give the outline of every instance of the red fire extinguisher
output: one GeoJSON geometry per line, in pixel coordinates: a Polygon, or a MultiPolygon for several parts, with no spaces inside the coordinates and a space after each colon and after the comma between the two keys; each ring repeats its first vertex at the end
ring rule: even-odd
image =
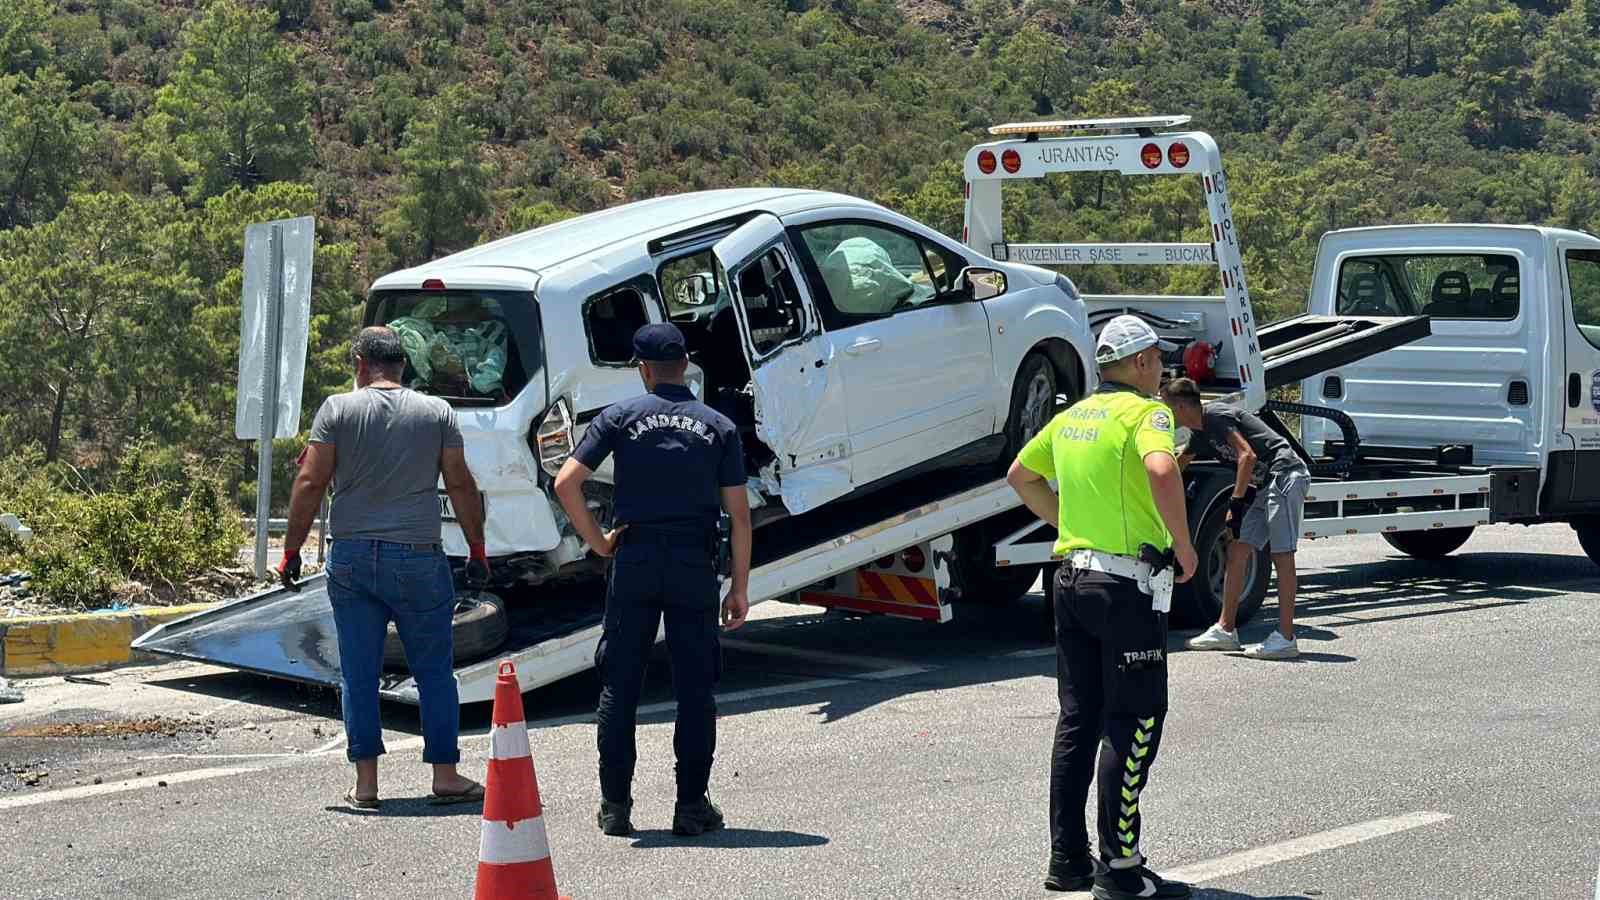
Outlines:
{"type": "Polygon", "coordinates": [[[1204,341],[1195,341],[1186,348],[1182,357],[1187,377],[1204,384],[1215,379],[1216,346],[1204,341]]]}

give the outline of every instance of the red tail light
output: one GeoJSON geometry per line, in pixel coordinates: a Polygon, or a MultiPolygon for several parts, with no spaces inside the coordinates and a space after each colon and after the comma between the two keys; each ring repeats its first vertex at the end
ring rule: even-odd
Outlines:
{"type": "Polygon", "coordinates": [[[1141,161],[1146,168],[1155,169],[1159,167],[1163,160],[1163,154],[1161,149],[1156,143],[1148,143],[1141,148],[1141,161]]]}
{"type": "Polygon", "coordinates": [[[1015,174],[1021,169],[1021,161],[1020,154],[1013,149],[1006,149],[1001,156],[1001,163],[1005,170],[1009,173],[1015,174]]]}
{"type": "Polygon", "coordinates": [[[991,174],[995,171],[996,165],[996,159],[991,150],[983,150],[978,154],[977,163],[979,170],[984,174],[991,174]]]}
{"type": "Polygon", "coordinates": [[[422,286],[422,290],[427,291],[446,291],[446,286],[442,280],[435,278],[431,278],[423,281],[422,286]]]}
{"type": "Polygon", "coordinates": [[[926,557],[922,549],[914,546],[905,550],[902,554],[902,561],[907,569],[912,572],[921,572],[927,563],[926,557]]]}
{"type": "Polygon", "coordinates": [[[1190,160],[1190,152],[1186,145],[1180,141],[1170,145],[1167,152],[1167,158],[1171,165],[1178,168],[1185,167],[1190,160]]]}
{"type": "Polygon", "coordinates": [[[875,564],[880,568],[885,569],[891,568],[894,563],[894,558],[892,555],[877,559],[875,564]]]}

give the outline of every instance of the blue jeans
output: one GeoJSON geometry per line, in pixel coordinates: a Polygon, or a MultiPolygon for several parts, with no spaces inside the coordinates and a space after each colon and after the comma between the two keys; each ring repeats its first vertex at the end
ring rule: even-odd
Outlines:
{"type": "Polygon", "coordinates": [[[418,551],[412,545],[370,540],[334,540],[329,554],[327,588],[336,626],[340,661],[343,712],[349,761],[372,759],[384,754],[378,692],[388,623],[393,620],[419,693],[425,763],[452,764],[459,762],[459,698],[453,667],[453,638],[454,587],[448,560],[440,550],[418,551]]]}

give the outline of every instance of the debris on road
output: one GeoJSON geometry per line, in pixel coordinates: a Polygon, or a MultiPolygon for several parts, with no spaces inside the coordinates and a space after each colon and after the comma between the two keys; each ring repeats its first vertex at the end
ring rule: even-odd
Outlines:
{"type": "Polygon", "coordinates": [[[0,732],[0,737],[15,738],[89,738],[137,735],[175,737],[182,733],[211,732],[215,726],[184,721],[161,716],[140,719],[50,724],[21,726],[0,732]]]}
{"type": "Polygon", "coordinates": [[[109,682],[94,678],[85,676],[73,675],[64,676],[64,680],[69,683],[100,686],[110,686],[109,682]]]}
{"type": "Polygon", "coordinates": [[[24,698],[20,689],[10,687],[7,681],[4,677],[0,677],[0,704],[9,704],[22,702],[24,698]]]}

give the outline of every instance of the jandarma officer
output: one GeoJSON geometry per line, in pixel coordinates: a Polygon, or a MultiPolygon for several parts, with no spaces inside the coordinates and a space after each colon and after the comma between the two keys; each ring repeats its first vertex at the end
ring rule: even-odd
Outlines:
{"type": "Polygon", "coordinates": [[[600,556],[612,557],[602,636],[595,658],[602,685],[597,716],[601,801],[597,823],[606,835],[631,834],[631,785],[636,759],[636,713],[648,660],[663,616],[676,700],[677,799],[672,832],[690,837],[723,826],[723,817],[707,793],[715,745],[714,685],[721,672],[718,608],[717,531],[720,509],[731,517],[732,586],[721,607],[721,627],[731,630],[742,624],[748,611],[751,527],[741,446],[734,423],[697,400],[684,381],[688,363],[683,334],[669,323],[641,327],[632,341],[647,394],[606,408],[591,424],[556,479],[557,494],[578,535],[600,556]],[[604,533],[588,508],[581,486],[608,457],[614,455],[614,529],[604,533]]]}
{"type": "Polygon", "coordinates": [[[1101,900],[1189,897],[1188,886],[1164,880],[1147,868],[1138,847],[1142,821],[1138,805],[1160,742],[1167,705],[1167,618],[1176,564],[1181,570],[1175,581],[1186,581],[1196,568],[1196,555],[1189,536],[1181,477],[1174,455],[1173,413],[1153,396],[1161,385],[1161,351],[1170,349],[1142,319],[1124,314],[1106,323],[1095,348],[1102,383],[1097,391],[1053,419],[1019,454],[1007,478],[1032,512],[1059,529],[1054,551],[1065,558],[1053,583],[1060,711],[1051,762],[1050,807],[1052,849],[1045,887],[1060,891],[1090,889],[1101,900]],[[1099,865],[1090,854],[1084,810],[1102,737],[1106,743],[1099,755],[1099,865]],[[1059,499],[1047,480],[1057,480],[1059,499]]]}

